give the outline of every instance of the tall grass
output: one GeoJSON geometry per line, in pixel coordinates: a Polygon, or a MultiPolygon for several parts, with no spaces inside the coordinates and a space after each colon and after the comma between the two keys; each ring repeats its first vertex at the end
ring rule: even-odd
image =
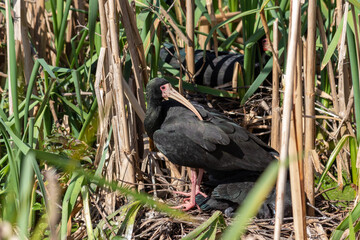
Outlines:
{"type": "MultiPolygon", "coordinates": [[[[86,7],[75,9],[73,2],[57,0],[43,1],[45,12],[38,10],[41,3],[25,2],[29,22],[35,19],[46,23],[46,28],[35,29],[35,24],[28,24],[34,63],[29,81],[25,87],[20,80],[23,74],[16,64],[26,57],[15,44],[14,32],[22,30],[14,28],[10,0],[0,6],[2,23],[6,23],[6,33],[2,33],[2,54],[6,56],[6,64],[1,64],[1,86],[3,90],[0,103],[0,193],[1,205],[0,220],[12,223],[21,238],[41,239],[51,237],[65,239],[79,229],[74,220],[82,211],[88,238],[110,237],[117,234],[131,240],[139,210],[144,205],[178,218],[189,220],[195,220],[135,190],[144,188],[142,172],[139,166],[144,159],[143,124],[145,105],[144,88],[150,77],[162,76],[181,89],[234,99],[243,107],[269,78],[274,62],[273,53],[269,51],[265,62],[260,63],[260,73],[255,77],[254,68],[261,46],[258,41],[266,36],[271,43],[274,37],[272,26],[277,18],[281,39],[278,43],[279,74],[296,69],[299,82],[304,74],[309,84],[305,92],[312,96],[304,95],[297,99],[307,98],[304,107],[316,110],[303,113],[300,122],[311,119],[305,129],[297,128],[293,140],[314,126],[316,139],[310,136],[310,145],[318,151],[321,144],[328,144],[322,164],[326,167],[315,180],[319,192],[328,172],[334,172],[338,182],[333,184],[359,184],[358,162],[360,134],[360,103],[359,72],[360,68],[359,21],[360,4],[355,0],[349,0],[348,17],[334,18],[334,12],[343,11],[330,1],[322,0],[311,6],[307,3],[301,5],[299,20],[290,18],[290,1],[256,1],[230,0],[226,2],[194,0],[194,8],[187,7],[178,0],[172,5],[164,1],[86,1],[86,7]],[[244,61],[237,86],[242,90],[234,92],[187,83],[182,69],[176,69],[160,59],[160,51],[165,42],[175,45],[177,50],[190,45],[196,49],[209,48],[218,51],[230,51],[244,54],[244,61]],[[296,53],[315,61],[314,69],[305,61],[290,62],[288,55],[292,50],[288,49],[291,23],[300,25],[299,36],[305,38],[322,39],[310,48],[308,44],[296,53]],[[101,206],[114,211],[97,222],[93,219],[94,195],[107,202],[117,201],[115,191],[127,197],[127,203],[117,209],[112,206],[101,206]],[[73,18],[75,12],[85,13],[85,25],[80,25],[73,18]],[[186,24],[187,11],[194,14],[194,26],[186,24]],[[309,9],[317,11],[317,26],[314,18],[308,23],[309,9]],[[44,49],[37,49],[41,39],[48,39],[44,49]],[[121,224],[112,221],[113,216],[121,216],[121,224]],[[313,38],[305,27],[315,27],[313,38]],[[349,166],[349,172],[342,170],[341,166],[349,166]],[[194,34],[194,39],[188,37],[189,32],[194,34]]],[[[255,214],[266,194],[271,190],[278,168],[271,165],[238,212],[233,225],[227,228],[221,213],[217,212],[185,238],[215,238],[217,231],[223,232],[224,239],[237,238],[244,234],[248,220],[255,214]]],[[[360,225],[355,220],[360,216],[357,204],[333,233],[332,238],[339,239],[348,228],[353,236],[360,230],[360,225]]],[[[289,121],[292,104],[287,105],[285,100],[292,98],[282,94],[292,83],[279,82],[279,107],[284,108],[284,116],[289,121]]],[[[289,151],[287,138],[283,142],[282,161],[289,159],[283,153],[290,151],[295,153],[304,146],[292,144],[289,151]]],[[[302,170],[290,172],[303,180],[302,170]]],[[[300,170],[304,161],[301,153],[297,163],[300,170]]],[[[297,228],[297,237],[306,233],[297,228]]],[[[315,178],[312,173],[307,179],[315,178]]],[[[293,76],[287,76],[292,82],[293,76]]]]}

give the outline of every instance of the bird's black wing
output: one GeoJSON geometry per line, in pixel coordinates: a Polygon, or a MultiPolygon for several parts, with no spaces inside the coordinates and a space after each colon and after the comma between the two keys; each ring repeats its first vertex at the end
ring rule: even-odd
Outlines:
{"type": "Polygon", "coordinates": [[[203,168],[207,166],[206,157],[208,152],[212,152],[222,145],[224,146],[230,144],[230,139],[227,133],[220,127],[215,125],[208,121],[199,121],[193,113],[181,106],[173,106],[167,111],[167,115],[160,129],[155,132],[153,137],[157,148],[167,156],[169,160],[177,164],[186,166],[203,168]]]}
{"type": "Polygon", "coordinates": [[[181,165],[198,168],[203,168],[209,172],[220,171],[231,171],[241,169],[256,171],[263,171],[270,162],[274,159],[272,155],[271,151],[275,151],[262,142],[258,138],[247,131],[230,120],[215,112],[211,112],[197,105],[195,105],[205,121],[199,121],[193,113],[187,109],[181,106],[173,106],[168,109],[165,119],[160,129],[154,133],[154,141],[159,150],[165,154],[172,162],[181,165]]]}

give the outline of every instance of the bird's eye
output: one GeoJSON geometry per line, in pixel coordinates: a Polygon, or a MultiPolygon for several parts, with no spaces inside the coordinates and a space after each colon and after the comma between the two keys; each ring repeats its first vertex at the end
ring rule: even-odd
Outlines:
{"type": "Polygon", "coordinates": [[[166,88],[164,85],[160,87],[161,90],[165,90],[166,88]]]}

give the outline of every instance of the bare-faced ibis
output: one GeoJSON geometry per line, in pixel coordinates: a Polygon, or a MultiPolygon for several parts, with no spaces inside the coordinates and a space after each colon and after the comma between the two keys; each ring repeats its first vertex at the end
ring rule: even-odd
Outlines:
{"type": "MultiPolygon", "coordinates": [[[[223,115],[216,112],[209,111],[200,105],[196,104],[192,104],[176,91],[172,87],[168,81],[162,78],[155,78],[149,82],[146,89],[147,93],[147,108],[145,122],[145,129],[149,136],[154,142],[159,151],[163,153],[170,161],[178,165],[202,169],[213,175],[230,174],[236,170],[263,171],[274,158],[277,152],[263,142],[258,138],[223,115]]],[[[191,176],[192,187],[190,197],[190,201],[179,207],[183,207],[187,210],[195,206],[195,195],[200,193],[200,184],[202,172],[200,171],[199,176],[200,180],[196,178],[196,173],[193,169],[191,176]]]]}
{"type": "MultiPolygon", "coordinates": [[[[195,69],[195,83],[206,86],[223,88],[230,87],[234,72],[235,63],[239,63],[243,67],[244,59],[244,55],[238,53],[234,53],[223,51],[219,51],[217,56],[213,50],[206,50],[204,56],[204,51],[198,49],[194,51],[195,69]]],[[[160,56],[161,60],[169,64],[176,69],[180,69],[179,60],[183,66],[186,66],[185,55],[186,55],[184,47],[179,49],[179,59],[175,50],[175,47],[171,44],[165,43],[163,48],[160,49],[160,56]]],[[[268,57],[264,52],[269,50],[268,43],[266,38],[262,38],[258,43],[260,46],[261,60],[259,59],[258,54],[254,54],[255,60],[254,71],[255,77],[259,74],[268,57]]]]}
{"type": "MultiPolygon", "coordinates": [[[[200,194],[196,195],[196,204],[204,211],[218,210],[223,211],[226,216],[231,217],[234,215],[236,209],[243,204],[244,200],[255,185],[261,173],[245,170],[238,170],[226,176],[218,176],[215,178],[210,175],[208,181],[204,182],[204,185],[211,189],[209,197],[205,197],[200,194]]],[[[274,187],[261,206],[257,214],[257,218],[271,218],[275,217],[276,188],[274,187]]],[[[284,216],[289,218],[292,214],[292,209],[290,185],[289,180],[286,185],[286,191],[284,195],[284,216]]]]}
{"type": "MultiPolygon", "coordinates": [[[[231,217],[234,215],[235,211],[243,202],[252,188],[253,188],[256,182],[236,182],[232,183],[221,184],[214,188],[211,193],[211,196],[207,198],[201,195],[196,195],[196,202],[200,207],[204,211],[216,210],[220,210],[224,212],[226,216],[231,217]]],[[[261,206],[256,216],[262,219],[267,218],[271,218],[275,217],[275,209],[276,193],[276,189],[274,188],[267,197],[261,206]]],[[[290,184],[287,182],[286,189],[286,193],[284,196],[284,217],[290,217],[292,214],[292,208],[290,188],[290,184]]]]}

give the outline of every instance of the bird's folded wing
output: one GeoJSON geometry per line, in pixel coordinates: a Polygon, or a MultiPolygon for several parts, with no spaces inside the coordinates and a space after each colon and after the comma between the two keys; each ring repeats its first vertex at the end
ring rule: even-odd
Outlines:
{"type": "Polygon", "coordinates": [[[188,119],[182,119],[182,121],[173,121],[173,123],[164,125],[161,130],[168,132],[175,132],[180,135],[183,135],[185,141],[186,137],[187,138],[208,151],[216,151],[216,144],[225,145],[230,144],[230,139],[228,135],[219,127],[208,122],[204,121],[191,121],[191,119],[187,120],[188,119]]]}

